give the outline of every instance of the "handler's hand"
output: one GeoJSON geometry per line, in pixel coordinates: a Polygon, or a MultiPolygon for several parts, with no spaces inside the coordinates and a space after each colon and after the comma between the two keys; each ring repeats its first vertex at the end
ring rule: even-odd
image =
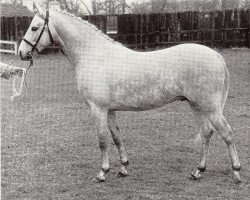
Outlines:
{"type": "Polygon", "coordinates": [[[17,67],[12,67],[11,72],[11,74],[17,75],[17,76],[21,77],[23,73],[23,68],[17,67]]]}
{"type": "Polygon", "coordinates": [[[4,70],[1,74],[1,78],[8,79],[11,77],[11,70],[8,66],[8,68],[4,70]]]}

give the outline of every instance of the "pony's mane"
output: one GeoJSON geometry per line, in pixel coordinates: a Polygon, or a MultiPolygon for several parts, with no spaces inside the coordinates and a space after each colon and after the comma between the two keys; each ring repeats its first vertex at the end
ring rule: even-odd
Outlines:
{"type": "Polygon", "coordinates": [[[91,29],[95,31],[105,39],[108,41],[109,41],[115,44],[119,44],[119,45],[123,46],[122,44],[114,40],[105,34],[94,25],[87,21],[88,20],[83,20],[82,18],[78,17],[73,14],[69,13],[65,10],[52,10],[55,11],[60,12],[62,14],[70,17],[74,19],[75,20],[79,21],[79,22],[84,24],[85,25],[86,25],[91,28],[91,29]]]}

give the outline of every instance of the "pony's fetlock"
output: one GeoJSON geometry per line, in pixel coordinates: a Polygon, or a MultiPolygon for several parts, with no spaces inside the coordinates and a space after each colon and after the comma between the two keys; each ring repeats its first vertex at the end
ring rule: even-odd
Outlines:
{"type": "Polygon", "coordinates": [[[233,170],[234,180],[235,183],[238,184],[242,182],[240,175],[240,174],[239,170],[233,170]]]}
{"type": "Polygon", "coordinates": [[[194,180],[199,180],[201,177],[201,172],[198,168],[196,171],[191,173],[191,178],[194,180]]]}

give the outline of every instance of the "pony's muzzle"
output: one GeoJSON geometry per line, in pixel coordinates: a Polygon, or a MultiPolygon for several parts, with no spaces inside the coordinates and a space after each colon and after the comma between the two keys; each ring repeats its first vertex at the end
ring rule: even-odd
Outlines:
{"type": "Polygon", "coordinates": [[[30,51],[25,55],[21,52],[23,51],[19,51],[19,55],[22,60],[32,60],[32,52],[30,51]]]}

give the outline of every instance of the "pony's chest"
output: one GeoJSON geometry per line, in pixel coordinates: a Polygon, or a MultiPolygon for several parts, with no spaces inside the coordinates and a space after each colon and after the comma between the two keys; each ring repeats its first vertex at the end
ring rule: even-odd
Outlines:
{"type": "Polygon", "coordinates": [[[99,104],[106,104],[109,100],[109,85],[107,75],[99,70],[93,67],[93,68],[84,69],[77,71],[76,78],[77,76],[77,82],[78,90],[80,94],[84,100],[90,100],[96,102],[97,100],[99,104]]]}

